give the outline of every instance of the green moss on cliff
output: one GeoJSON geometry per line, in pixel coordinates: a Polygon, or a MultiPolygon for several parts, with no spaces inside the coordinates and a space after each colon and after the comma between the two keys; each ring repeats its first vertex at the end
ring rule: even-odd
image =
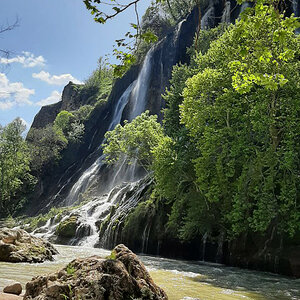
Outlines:
{"type": "Polygon", "coordinates": [[[78,222],[78,216],[74,215],[73,215],[60,223],[56,229],[56,234],[61,237],[63,237],[70,238],[75,236],[78,225],[77,220],[78,222]]]}

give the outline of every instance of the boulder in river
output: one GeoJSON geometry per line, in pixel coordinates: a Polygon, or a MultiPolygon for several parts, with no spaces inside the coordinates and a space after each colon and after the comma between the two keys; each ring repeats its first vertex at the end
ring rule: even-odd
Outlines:
{"type": "Polygon", "coordinates": [[[9,294],[20,295],[22,291],[22,287],[20,283],[16,282],[16,283],[11,284],[7,286],[3,289],[3,292],[9,294]]]}
{"type": "Polygon", "coordinates": [[[118,245],[113,250],[111,256],[106,259],[96,256],[83,259],[75,259],[63,269],[56,273],[46,276],[38,276],[26,284],[26,292],[24,298],[26,300],[35,300],[58,299],[56,300],[70,299],[125,300],[135,299],[146,300],[167,300],[168,298],[165,292],[155,284],[145,267],[135,254],[123,245],[118,245]]]}
{"type": "Polygon", "coordinates": [[[0,231],[0,261],[9,262],[23,262],[36,263],[43,262],[46,260],[53,260],[53,255],[58,254],[58,252],[49,242],[31,235],[24,230],[20,229],[16,229],[2,228],[0,231]]]}
{"type": "Polygon", "coordinates": [[[57,236],[65,238],[71,238],[75,236],[78,225],[79,225],[78,221],[78,217],[77,215],[73,215],[58,224],[58,228],[57,226],[56,231],[57,236]]]}

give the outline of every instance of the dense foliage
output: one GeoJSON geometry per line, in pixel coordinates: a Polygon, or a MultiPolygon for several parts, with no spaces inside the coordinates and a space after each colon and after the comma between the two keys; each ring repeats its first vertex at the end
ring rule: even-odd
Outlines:
{"type": "Polygon", "coordinates": [[[97,100],[99,100],[107,98],[111,90],[113,82],[113,71],[108,64],[107,60],[102,57],[101,56],[98,60],[98,64],[97,68],[96,68],[85,82],[85,83],[82,87],[82,89],[86,90],[91,89],[95,89],[95,93],[97,94],[97,100]]]}
{"type": "Polygon", "coordinates": [[[47,166],[53,164],[59,160],[61,151],[67,146],[67,142],[65,138],[61,135],[57,134],[53,127],[54,126],[49,125],[44,128],[31,128],[28,134],[26,139],[29,146],[31,150],[32,156],[31,165],[31,169],[34,174],[39,175],[44,171],[48,170],[47,166]]]}
{"type": "Polygon", "coordinates": [[[183,94],[184,100],[181,106],[181,121],[188,129],[199,153],[194,161],[197,187],[208,206],[217,204],[222,224],[233,235],[249,230],[264,232],[271,226],[275,226],[280,232],[287,232],[292,236],[299,227],[299,208],[297,202],[299,198],[299,129],[299,95],[299,38],[293,33],[299,24],[296,18],[284,18],[273,5],[264,5],[261,0],[236,25],[231,27],[213,44],[205,55],[199,54],[196,59],[198,69],[197,74],[187,80],[183,94]]]}
{"type": "Polygon", "coordinates": [[[11,215],[17,211],[22,206],[26,200],[24,196],[25,191],[30,190],[35,182],[34,177],[30,174],[30,170],[29,166],[30,162],[30,152],[28,147],[22,136],[25,129],[25,127],[20,119],[16,119],[5,127],[0,127],[0,215],[11,215]]]}
{"type": "Polygon", "coordinates": [[[129,162],[133,159],[137,160],[139,164],[147,169],[149,169],[152,164],[153,160],[152,150],[164,136],[162,128],[157,121],[157,116],[150,116],[148,110],[137,117],[129,124],[126,120],[123,125],[117,125],[113,131],[107,132],[105,136],[106,142],[102,145],[104,148],[104,154],[106,154],[106,163],[114,163],[125,157],[129,162]]]}
{"type": "MultiPolygon", "coordinates": [[[[296,17],[285,17],[280,11],[276,1],[268,1],[258,0],[254,8],[248,8],[234,25],[201,32],[197,42],[192,50],[192,63],[188,66],[175,66],[170,88],[165,95],[166,105],[164,125],[165,134],[159,138],[149,151],[152,163],[149,168],[154,171],[156,182],[156,189],[172,206],[169,222],[169,229],[183,239],[190,239],[208,232],[227,233],[228,238],[237,236],[244,232],[255,232],[264,233],[271,228],[280,234],[284,233],[293,236],[300,228],[299,194],[300,188],[300,94],[299,77],[300,39],[294,32],[300,25],[296,17]]],[[[131,152],[139,151],[139,144],[131,142],[131,134],[128,130],[127,143],[131,143],[131,152]]],[[[114,151],[108,141],[104,148],[107,154],[114,151]]],[[[114,141],[118,141],[119,132],[115,130],[110,136],[114,136],[114,141]]],[[[147,139],[153,134],[151,128],[143,129],[148,130],[147,139]]],[[[118,147],[119,155],[122,149],[118,147]]]]}

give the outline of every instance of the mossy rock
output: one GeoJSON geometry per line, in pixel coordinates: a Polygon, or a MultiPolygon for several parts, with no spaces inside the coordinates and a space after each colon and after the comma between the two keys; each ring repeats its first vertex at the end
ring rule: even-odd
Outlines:
{"type": "Polygon", "coordinates": [[[74,215],[73,215],[61,222],[60,223],[57,228],[56,230],[56,234],[60,237],[70,238],[74,237],[79,224],[78,223],[78,216],[74,215]]]}

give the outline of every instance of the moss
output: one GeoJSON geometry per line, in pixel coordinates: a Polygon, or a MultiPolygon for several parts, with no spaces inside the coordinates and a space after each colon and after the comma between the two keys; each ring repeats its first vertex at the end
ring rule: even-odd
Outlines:
{"type": "Polygon", "coordinates": [[[110,255],[105,258],[107,259],[116,260],[116,251],[114,250],[113,249],[110,255]]]}
{"type": "MultiPolygon", "coordinates": [[[[109,224],[111,220],[111,219],[115,213],[117,208],[116,206],[111,206],[110,212],[109,214],[101,224],[99,228],[99,234],[100,236],[103,235],[109,224]]],[[[119,222],[118,219],[114,222],[119,222]]]]}
{"type": "Polygon", "coordinates": [[[75,275],[76,270],[75,267],[70,264],[68,264],[66,268],[66,271],[68,275],[76,276],[75,275]]]}
{"type": "Polygon", "coordinates": [[[99,234],[101,237],[104,233],[110,221],[110,216],[109,214],[106,218],[101,224],[99,228],[99,234]]]}
{"type": "Polygon", "coordinates": [[[78,225],[77,223],[78,219],[78,216],[72,216],[68,218],[60,223],[56,229],[56,234],[61,237],[63,237],[70,238],[75,236],[78,225]]]}
{"type": "Polygon", "coordinates": [[[30,232],[46,224],[48,220],[55,217],[55,219],[56,223],[60,222],[61,219],[69,212],[75,209],[80,207],[89,201],[84,201],[84,202],[77,206],[69,207],[59,207],[61,208],[54,207],[47,213],[43,215],[43,214],[38,215],[38,216],[26,218],[18,218],[17,220],[17,224],[23,226],[21,225],[29,224],[29,226],[25,229],[30,232]]]}
{"type": "Polygon", "coordinates": [[[145,220],[146,220],[150,217],[155,214],[155,206],[153,202],[153,200],[147,200],[147,201],[140,203],[139,204],[129,215],[126,219],[124,228],[123,230],[126,236],[129,235],[139,236],[142,235],[144,228],[145,224],[145,220]]]}
{"type": "Polygon", "coordinates": [[[43,246],[37,246],[33,245],[28,249],[28,253],[33,256],[34,256],[38,254],[45,254],[46,252],[46,248],[43,246]]]}

